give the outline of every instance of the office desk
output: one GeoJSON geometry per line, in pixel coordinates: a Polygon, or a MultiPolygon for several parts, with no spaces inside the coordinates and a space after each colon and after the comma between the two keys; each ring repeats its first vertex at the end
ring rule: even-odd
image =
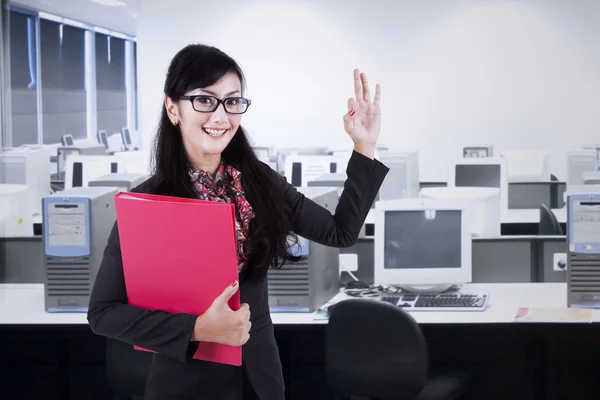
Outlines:
{"type": "MultiPolygon", "coordinates": [[[[500,324],[511,323],[519,307],[566,307],[566,283],[493,283],[491,284],[470,284],[464,285],[461,291],[465,293],[475,293],[488,294],[490,298],[488,307],[485,311],[451,312],[446,311],[434,312],[410,312],[419,324],[500,324]]],[[[0,325],[87,325],[86,313],[47,313],[44,308],[44,289],[42,284],[1,284],[0,289],[0,325]]],[[[305,325],[326,324],[327,321],[316,317],[314,313],[271,313],[274,325],[305,325]]],[[[330,304],[349,298],[343,292],[331,299],[330,304]]],[[[600,310],[593,310],[593,322],[600,322],[600,310]]]]}
{"type": "MultiPolygon", "coordinates": [[[[485,292],[491,296],[489,308],[482,312],[417,312],[411,313],[421,325],[429,346],[432,365],[447,368],[468,368],[477,371],[471,394],[463,400],[499,400],[562,399],[595,400],[600,397],[600,386],[596,377],[597,362],[600,358],[600,324],[555,324],[511,323],[518,307],[564,307],[566,296],[564,283],[528,283],[523,284],[476,284],[465,286],[463,292],[485,292]]],[[[43,285],[4,284],[0,286],[0,368],[6,381],[0,388],[0,398],[42,398],[46,400],[81,399],[91,400],[112,398],[104,376],[104,339],[93,335],[88,328],[85,313],[45,313],[44,308],[43,285]]],[[[272,314],[288,393],[285,399],[333,400],[324,378],[324,351],[326,320],[315,320],[313,314],[286,314],[272,314]]],[[[593,322],[600,322],[600,315],[594,310],[593,322]]],[[[346,297],[341,293],[335,300],[346,297]]]]}

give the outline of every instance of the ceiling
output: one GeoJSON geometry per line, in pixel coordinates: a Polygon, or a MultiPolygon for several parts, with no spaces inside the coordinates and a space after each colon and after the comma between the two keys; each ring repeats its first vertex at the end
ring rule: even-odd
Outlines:
{"type": "Polygon", "coordinates": [[[136,23],[138,4],[138,0],[12,0],[10,3],[28,8],[53,14],[128,35],[131,36],[136,36],[136,23]],[[124,3],[124,5],[114,6],[103,5],[103,3],[114,3],[124,3]]]}

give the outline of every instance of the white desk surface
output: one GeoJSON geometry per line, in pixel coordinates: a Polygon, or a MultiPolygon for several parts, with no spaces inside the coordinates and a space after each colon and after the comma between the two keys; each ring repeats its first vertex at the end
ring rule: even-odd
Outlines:
{"type": "MultiPolygon", "coordinates": [[[[484,324],[497,323],[511,323],[519,307],[560,308],[566,307],[566,283],[509,283],[507,284],[476,284],[464,285],[462,293],[482,293],[490,295],[488,308],[484,311],[457,312],[453,311],[435,312],[410,312],[419,324],[436,323],[449,324],[480,323],[484,324]]],[[[46,313],[44,306],[44,290],[42,284],[0,284],[0,325],[22,324],[27,325],[58,325],[65,324],[82,325],[87,324],[86,313],[46,313]]],[[[326,320],[316,319],[314,313],[271,313],[274,324],[290,324],[294,325],[311,324],[326,324],[326,320]]],[[[593,310],[593,322],[600,322],[600,310],[593,310]]],[[[342,293],[334,297],[333,301],[340,300],[347,297],[342,293]]]]}

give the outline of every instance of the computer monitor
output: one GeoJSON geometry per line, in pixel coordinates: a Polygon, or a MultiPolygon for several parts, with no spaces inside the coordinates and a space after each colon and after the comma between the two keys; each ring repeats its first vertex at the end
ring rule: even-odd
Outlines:
{"type": "Polygon", "coordinates": [[[139,173],[149,175],[151,174],[151,156],[150,152],[138,150],[136,151],[115,152],[113,156],[115,158],[119,165],[120,172],[135,173],[139,173]]]}
{"type": "Polygon", "coordinates": [[[501,157],[505,159],[507,170],[507,176],[508,182],[532,182],[549,181],[550,179],[548,160],[549,152],[544,150],[524,150],[510,150],[502,152],[501,157]]]}
{"type": "Polygon", "coordinates": [[[391,152],[381,154],[379,160],[389,168],[387,175],[379,190],[379,200],[393,200],[407,198],[418,198],[420,188],[419,179],[419,165],[418,150],[399,153],[391,152]]]}
{"type": "Polygon", "coordinates": [[[74,139],[72,135],[73,134],[66,134],[61,137],[61,142],[62,146],[74,146],[74,139]]]}
{"type": "Polygon", "coordinates": [[[113,156],[106,155],[102,156],[90,156],[70,155],[67,159],[65,170],[65,180],[64,189],[70,189],[76,187],[87,187],[90,180],[112,173],[122,172],[119,166],[118,160],[113,156]]]}
{"type": "Polygon", "coordinates": [[[348,162],[345,158],[328,155],[306,155],[290,154],[285,159],[285,165],[284,174],[287,180],[295,187],[308,187],[308,182],[328,173],[333,173],[345,171],[347,166],[348,162]]]}
{"type": "Polygon", "coordinates": [[[277,148],[275,158],[276,158],[277,170],[280,174],[285,175],[286,158],[291,155],[327,155],[328,147],[293,147],[291,148],[277,148]]]}
{"type": "Polygon", "coordinates": [[[132,142],[130,133],[129,128],[125,127],[123,127],[121,131],[121,135],[123,144],[125,149],[128,149],[132,147],[132,142]]]}
{"type": "Polygon", "coordinates": [[[508,209],[508,181],[506,171],[505,160],[500,157],[490,157],[486,158],[462,158],[451,165],[449,173],[448,187],[491,187],[500,189],[501,208],[503,213],[508,209]]]}
{"type": "Polygon", "coordinates": [[[493,156],[493,146],[471,146],[463,148],[463,157],[468,158],[484,158],[493,156]]]}
{"type": "Polygon", "coordinates": [[[109,149],[108,137],[106,131],[100,130],[102,131],[98,131],[97,137],[98,143],[102,144],[105,148],[105,149],[109,149]]]}
{"type": "Polygon", "coordinates": [[[346,173],[336,172],[338,173],[330,173],[322,175],[308,182],[307,186],[312,187],[331,187],[337,189],[338,197],[342,194],[347,177],[346,173]]]}
{"type": "Polygon", "coordinates": [[[374,268],[374,284],[379,285],[394,285],[409,291],[440,292],[454,285],[471,282],[472,278],[471,253],[472,249],[471,224],[468,204],[457,200],[420,199],[383,200],[378,202],[375,209],[374,268]]]}
{"type": "Polygon", "coordinates": [[[421,197],[426,198],[446,200],[457,200],[464,201],[469,203],[469,211],[472,223],[471,230],[473,237],[496,237],[501,236],[501,211],[500,190],[497,188],[473,187],[435,187],[421,189],[421,197]]]}

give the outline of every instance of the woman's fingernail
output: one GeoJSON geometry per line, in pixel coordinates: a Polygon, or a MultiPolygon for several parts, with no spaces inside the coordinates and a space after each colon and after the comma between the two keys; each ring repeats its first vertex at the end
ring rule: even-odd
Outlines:
{"type": "Polygon", "coordinates": [[[238,283],[238,282],[236,279],[231,285],[231,287],[236,287],[238,283]]]}
{"type": "Polygon", "coordinates": [[[351,110],[349,115],[352,116],[355,114],[355,110],[353,109],[351,110]]]}

